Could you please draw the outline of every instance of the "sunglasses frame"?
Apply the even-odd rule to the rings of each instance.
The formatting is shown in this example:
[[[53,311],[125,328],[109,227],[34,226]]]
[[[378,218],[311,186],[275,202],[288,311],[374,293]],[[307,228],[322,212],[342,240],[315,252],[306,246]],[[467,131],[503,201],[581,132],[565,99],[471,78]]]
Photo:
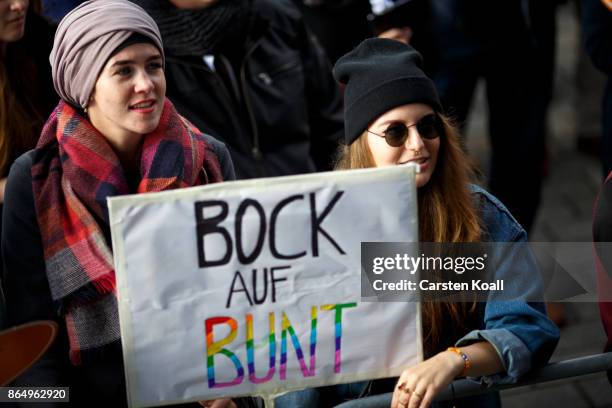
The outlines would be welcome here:
[[[368,129],[366,131],[379,137],[384,138],[387,144],[392,147],[400,147],[404,145],[409,136],[409,129],[412,127],[417,127],[417,131],[422,139],[427,140],[434,140],[440,137],[443,133],[443,127],[440,118],[436,113],[426,115],[415,123],[410,125],[406,125],[402,122],[398,121],[397,124],[392,124],[386,129],[382,135],[374,132]],[[398,124],[404,126],[404,135],[403,135],[400,143],[396,145],[390,143],[387,137],[386,132],[393,126],[397,126]],[[419,131],[418,127],[422,122],[424,120],[430,117],[434,118],[433,126],[435,131],[435,137],[425,137],[421,131]]]

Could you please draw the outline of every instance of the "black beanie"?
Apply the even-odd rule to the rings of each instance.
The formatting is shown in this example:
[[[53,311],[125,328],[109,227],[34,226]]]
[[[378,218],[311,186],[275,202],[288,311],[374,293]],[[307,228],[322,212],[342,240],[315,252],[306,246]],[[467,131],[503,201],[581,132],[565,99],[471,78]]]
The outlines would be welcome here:
[[[344,99],[345,140],[347,145],[355,141],[377,117],[396,107],[407,104],[421,102],[429,105],[439,113],[442,109],[433,81],[422,71],[422,57],[414,48],[399,41],[379,38],[372,38],[364,41],[353,50],[339,59],[334,66],[333,72],[335,79],[346,85]]]

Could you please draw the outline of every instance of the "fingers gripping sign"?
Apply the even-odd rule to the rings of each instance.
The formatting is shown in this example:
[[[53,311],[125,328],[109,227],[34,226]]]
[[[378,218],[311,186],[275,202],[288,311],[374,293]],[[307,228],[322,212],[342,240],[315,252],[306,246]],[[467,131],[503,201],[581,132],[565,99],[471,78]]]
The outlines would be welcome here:
[[[391,408],[424,408],[429,407],[435,397],[441,390],[445,388],[463,371],[464,365],[463,359],[454,353],[446,351],[440,353],[433,357],[403,371],[394,390],[392,399]]]

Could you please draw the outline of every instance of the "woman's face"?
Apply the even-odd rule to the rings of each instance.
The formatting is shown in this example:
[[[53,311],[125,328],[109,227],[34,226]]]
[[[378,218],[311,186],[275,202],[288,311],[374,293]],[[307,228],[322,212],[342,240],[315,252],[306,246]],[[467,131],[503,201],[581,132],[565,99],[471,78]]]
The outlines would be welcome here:
[[[155,46],[147,43],[139,43],[128,46],[109,59],[98,78],[87,109],[90,121],[98,131],[113,142],[114,146],[121,145],[136,140],[140,140],[140,136],[154,131],[158,126],[163,108],[166,89],[166,84],[161,54]]]
[[[429,139],[423,138],[415,126],[422,120],[427,121],[434,112],[430,106],[420,103],[414,103],[394,108],[377,118],[370,126],[367,133],[367,142],[375,163],[377,167],[410,163],[419,164],[420,170],[416,177],[417,189],[428,183],[436,166],[440,144],[440,137]],[[377,135],[383,135],[397,125],[401,130],[403,124],[408,130],[408,136],[403,144],[397,147],[390,146],[384,138]]]
[[[0,0],[0,43],[6,43],[18,41],[22,38],[24,34],[26,13],[28,8],[29,0]]]

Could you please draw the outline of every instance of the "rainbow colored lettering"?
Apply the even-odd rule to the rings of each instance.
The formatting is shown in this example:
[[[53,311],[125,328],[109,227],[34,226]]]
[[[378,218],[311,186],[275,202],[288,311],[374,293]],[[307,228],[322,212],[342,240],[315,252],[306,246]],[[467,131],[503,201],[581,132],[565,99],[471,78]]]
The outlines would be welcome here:
[[[244,368],[239,358],[231,351],[223,347],[234,341],[238,334],[238,325],[235,319],[225,316],[217,316],[205,320],[207,359],[207,374],[209,388],[217,388],[228,387],[241,384],[244,379]],[[311,307],[310,320],[310,350],[309,364],[306,364],[304,353],[295,329],[286,313],[281,311],[281,330],[279,380],[286,380],[287,374],[287,337],[290,337],[303,377],[311,377],[316,375],[317,327],[318,321],[317,316],[318,310],[327,311],[335,311],[334,322],[334,344],[335,350],[334,373],[341,373],[342,317],[344,309],[358,307],[356,302],[339,304],[329,304],[319,307],[315,306]],[[254,331],[253,315],[249,313],[245,316],[245,330],[247,365],[249,374],[248,378],[251,383],[258,384],[269,382],[273,379],[275,374],[277,345],[275,333],[275,313],[268,313],[268,343],[269,351],[268,372],[260,378],[256,375]],[[216,382],[215,377],[215,371],[214,358],[218,353],[230,358],[236,369],[236,376],[233,380],[225,382]],[[214,325],[229,325],[230,333],[225,338],[214,341]]]
[[[267,382],[273,377],[275,370],[275,366],[276,344],[274,328],[274,313],[269,313],[269,334],[268,338],[269,346],[269,370],[265,377],[258,379],[255,373],[254,352],[253,329],[253,318],[251,314],[246,314],[246,321],[247,341],[246,345],[247,349],[247,356],[249,375],[249,379],[252,383],[257,384]],[[210,368],[209,370],[209,376],[210,374]]]
[[[320,308],[323,310],[336,310],[335,317],[335,362],[334,369],[335,373],[341,373],[341,348],[342,326],[342,308],[356,307],[358,305],[355,303],[344,303],[346,304],[325,305]]]
[[[232,342],[237,337],[237,321],[230,317],[221,316],[205,320],[207,352],[207,362],[208,382],[209,388],[216,388],[227,387],[240,384],[243,380],[244,376],[244,370],[242,365],[234,353],[221,347]],[[214,355],[220,353],[230,358],[237,370],[237,376],[233,381],[216,383],[214,373]],[[213,342],[213,326],[217,324],[228,324],[231,330],[229,335],[225,338],[219,341]]]
[[[303,351],[293,328],[287,316],[283,311],[282,316],[281,352],[280,380],[286,380],[287,347],[287,343],[286,336],[287,332],[290,334],[293,346],[294,346],[300,367],[304,377],[315,376],[316,340],[317,310],[317,306],[311,308],[311,326],[310,349],[310,369],[305,366]]]

